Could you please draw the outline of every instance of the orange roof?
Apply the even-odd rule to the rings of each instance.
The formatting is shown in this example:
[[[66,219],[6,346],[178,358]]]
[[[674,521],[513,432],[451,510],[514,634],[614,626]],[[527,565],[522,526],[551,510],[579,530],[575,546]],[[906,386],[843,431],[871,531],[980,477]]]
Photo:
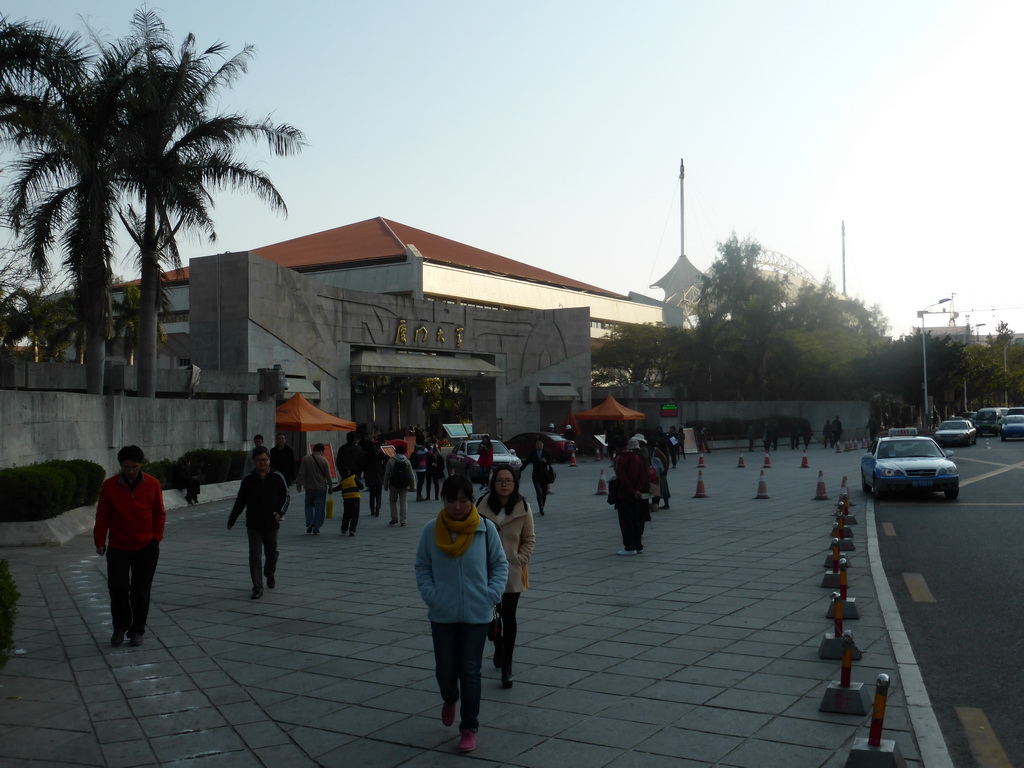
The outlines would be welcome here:
[[[617,298],[626,298],[619,294],[510,259],[418,229],[379,217],[266,246],[252,249],[257,254],[284,267],[304,271],[325,267],[352,265],[359,263],[405,260],[406,245],[414,245],[427,261],[453,265],[457,267],[519,278]]]

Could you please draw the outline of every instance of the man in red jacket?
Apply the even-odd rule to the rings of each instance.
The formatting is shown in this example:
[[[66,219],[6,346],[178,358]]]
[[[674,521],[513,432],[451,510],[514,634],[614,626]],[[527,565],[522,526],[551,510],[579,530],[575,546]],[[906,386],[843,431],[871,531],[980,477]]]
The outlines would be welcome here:
[[[142,646],[149,609],[151,588],[159,555],[159,544],[164,534],[166,516],[160,482],[153,477],[140,472],[145,455],[140,447],[132,445],[122,448],[116,455],[122,471],[104,482],[96,510],[96,520],[93,532],[97,555],[106,555],[108,586],[113,624],[111,646],[121,646],[127,633],[130,646]]]

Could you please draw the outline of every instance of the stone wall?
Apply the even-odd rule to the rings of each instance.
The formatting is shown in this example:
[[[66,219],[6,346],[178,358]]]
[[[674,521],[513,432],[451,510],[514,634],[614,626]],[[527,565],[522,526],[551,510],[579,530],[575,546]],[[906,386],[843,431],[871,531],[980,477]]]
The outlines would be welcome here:
[[[89,395],[76,393],[0,390],[0,468],[26,465],[52,459],[88,459],[112,471],[116,466],[116,453],[123,445],[134,444],[141,446],[149,460],[174,459],[195,448],[241,450],[251,445],[251,436],[258,431],[268,436],[274,432],[274,403],[265,401],[149,399]]]

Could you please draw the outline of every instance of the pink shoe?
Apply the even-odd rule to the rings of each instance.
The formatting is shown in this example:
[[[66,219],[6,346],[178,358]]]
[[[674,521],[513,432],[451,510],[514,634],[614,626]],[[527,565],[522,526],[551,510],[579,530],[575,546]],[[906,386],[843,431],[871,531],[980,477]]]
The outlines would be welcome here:
[[[451,726],[454,722],[456,711],[456,702],[444,702],[441,713],[441,720],[444,726]]]
[[[467,730],[462,730],[459,745],[459,751],[463,753],[473,751],[476,747],[476,735],[473,731]]]

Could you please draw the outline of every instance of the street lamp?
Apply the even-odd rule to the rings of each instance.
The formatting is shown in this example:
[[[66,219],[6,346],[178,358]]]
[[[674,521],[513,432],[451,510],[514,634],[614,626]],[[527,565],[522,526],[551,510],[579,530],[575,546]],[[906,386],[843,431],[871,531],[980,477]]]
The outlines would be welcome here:
[[[925,308],[917,313],[921,319],[922,337],[923,367],[923,387],[924,405],[922,415],[922,425],[923,429],[927,430],[931,421],[931,414],[929,406],[927,371],[927,362],[926,341],[924,319],[925,315],[930,314],[942,314],[929,311],[934,307],[951,301],[951,297],[946,297]]]

